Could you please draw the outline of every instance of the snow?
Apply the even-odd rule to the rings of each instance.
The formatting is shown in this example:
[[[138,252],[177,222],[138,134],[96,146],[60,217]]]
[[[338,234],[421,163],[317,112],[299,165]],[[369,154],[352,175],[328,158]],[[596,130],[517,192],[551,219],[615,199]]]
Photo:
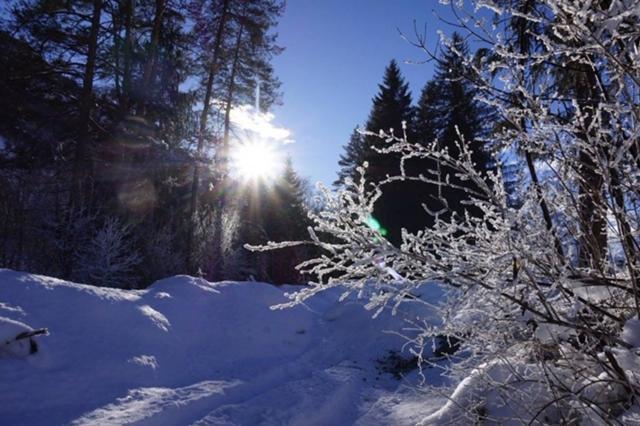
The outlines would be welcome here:
[[[22,333],[33,330],[28,326],[18,321],[0,317],[0,358],[11,358],[18,357],[22,358],[28,356],[30,353],[30,344],[28,339],[24,339],[16,340],[15,338]]]
[[[423,304],[407,304],[413,311],[392,316],[386,310],[374,320],[356,298],[339,303],[340,289],[331,290],[309,300],[306,305],[275,311],[269,307],[288,301],[283,294],[293,287],[277,287],[262,283],[210,282],[182,275],[155,282],[148,290],[126,290],[93,287],[0,268],[0,337],[5,338],[33,328],[48,328],[50,335],[37,337],[39,352],[23,358],[0,358],[0,418],[3,424],[37,425],[42,424],[109,425],[135,423],[160,425],[205,424],[233,425],[240,424],[358,424],[362,425],[413,424],[442,406],[446,399],[427,399],[416,389],[417,373],[412,373],[400,381],[378,370],[376,361],[392,350],[400,350],[405,341],[397,335],[383,332],[402,328],[402,315],[430,316]],[[436,383],[441,380],[436,369],[426,369],[427,382]]]
[[[632,318],[626,322],[622,332],[621,339],[636,348],[640,347],[640,321],[636,318]]]

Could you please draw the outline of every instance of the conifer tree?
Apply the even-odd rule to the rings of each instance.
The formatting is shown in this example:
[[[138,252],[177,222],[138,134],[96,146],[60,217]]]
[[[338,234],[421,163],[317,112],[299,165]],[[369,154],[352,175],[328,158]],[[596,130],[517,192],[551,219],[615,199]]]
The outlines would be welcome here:
[[[491,119],[490,112],[480,105],[475,98],[477,91],[469,80],[472,76],[470,68],[464,62],[470,52],[467,44],[460,34],[454,32],[449,44],[444,50],[438,61],[434,78],[423,89],[417,112],[417,124],[418,140],[427,143],[437,136],[439,147],[448,149],[450,154],[457,156],[460,152],[458,145],[463,143],[471,148],[473,162],[477,164],[478,170],[487,171],[490,166],[490,158],[483,139]],[[456,212],[461,215],[465,210],[477,214],[471,207],[462,205],[460,201],[466,198],[464,190],[447,185],[443,186],[434,184],[428,185],[429,199],[427,206],[432,212],[442,211],[445,216],[449,213]],[[471,185],[456,179],[454,170],[439,164],[435,164],[437,180],[444,182],[448,178],[450,182],[462,187]]]
[[[241,227],[240,231],[242,243],[257,244],[263,244],[269,241],[294,241],[308,238],[307,227],[312,224],[308,216],[308,208],[305,202],[306,183],[294,170],[291,160],[287,158],[282,174],[274,182],[260,181],[253,182],[244,195],[245,203],[243,207]],[[299,283],[302,278],[294,268],[310,255],[309,249],[303,246],[289,247],[277,253],[247,253],[249,269],[254,278],[277,284],[290,283]]]
[[[416,117],[414,127],[416,143],[427,145],[437,138],[438,131],[436,120],[439,112],[436,108],[436,104],[439,96],[439,86],[435,80],[429,80],[422,90],[416,110]]]
[[[414,125],[415,143],[427,146],[431,144],[437,139],[439,131],[439,123],[438,119],[440,114],[438,107],[438,99],[441,95],[440,90],[440,86],[436,80],[429,80],[422,90],[416,110],[416,117]],[[439,164],[430,159],[413,159],[409,165],[409,173],[413,175],[422,175],[430,179],[437,178],[440,169]],[[441,204],[442,192],[441,188],[437,184],[423,182],[421,185],[421,191],[422,195],[421,199],[432,212],[439,211],[438,205]],[[426,225],[431,226],[434,222],[434,218],[432,214],[424,211]]]
[[[365,129],[376,133],[380,130],[388,131],[392,128],[400,135],[403,123],[412,124],[414,112],[411,95],[408,85],[402,76],[396,60],[392,60],[385,70],[383,81],[379,86],[379,92],[373,99],[373,105]],[[375,136],[367,135],[365,139],[365,147],[363,159],[369,163],[369,179],[374,182],[379,182],[385,179],[386,175],[396,171],[397,166],[388,158],[378,153],[374,148],[385,148],[385,141]]]
[[[373,106],[366,125],[366,129],[376,133],[381,130],[388,132],[392,128],[396,134],[401,135],[403,122],[410,128],[413,122],[414,112],[411,95],[408,85],[402,76],[396,60],[392,60],[385,70],[383,81],[379,86],[379,92],[373,99]],[[409,186],[402,182],[395,182],[390,184],[382,197],[378,199],[374,207],[374,218],[380,225],[381,233],[387,236],[390,241],[397,243],[400,239],[400,231],[415,216],[415,212],[407,208],[409,200],[413,199],[411,191],[407,192]],[[389,177],[399,174],[398,156],[381,154],[375,150],[385,148],[384,140],[376,136],[368,135],[364,137],[365,145],[362,159],[368,163],[367,178],[370,182],[379,183]]]
[[[208,164],[214,163],[214,173],[207,176],[201,166],[194,167],[190,203],[191,227],[188,238],[189,266],[192,271],[198,270],[199,253],[193,241],[200,204],[199,197],[200,188],[207,188],[200,181],[207,179],[216,190],[214,202],[203,209],[205,214],[214,209],[216,234],[221,235],[222,218],[231,203],[227,196],[230,191],[228,176],[228,161],[232,130],[231,112],[236,105],[253,104],[257,84],[260,83],[260,104],[256,113],[267,109],[280,99],[280,83],[270,62],[281,50],[276,41],[277,35],[273,31],[279,17],[283,11],[283,3],[279,0],[247,0],[243,1],[221,0],[194,0],[191,14],[196,23],[194,33],[200,45],[200,57],[198,68],[203,76],[204,106],[200,116],[200,127],[196,154],[199,161]],[[209,136],[211,124],[217,125],[220,132],[213,137]],[[225,266],[219,261],[216,274],[220,275]],[[215,151],[215,159],[204,158],[210,151]],[[220,239],[216,252],[221,252]],[[209,119],[218,117],[218,122]]]
[[[344,153],[340,155],[340,158],[338,164],[340,168],[338,172],[338,177],[334,183],[336,187],[343,185],[348,177],[354,178],[356,174],[356,168],[362,164],[364,152],[364,137],[356,127],[351,134],[349,142],[344,147]]]

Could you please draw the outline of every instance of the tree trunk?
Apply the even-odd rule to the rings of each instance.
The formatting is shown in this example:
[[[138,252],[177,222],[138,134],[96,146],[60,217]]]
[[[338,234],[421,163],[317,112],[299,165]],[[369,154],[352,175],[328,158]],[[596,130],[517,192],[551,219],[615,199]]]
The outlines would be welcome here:
[[[207,80],[205,96],[203,102],[203,109],[200,116],[200,120],[196,156],[192,179],[192,184],[190,202],[190,217],[187,246],[187,255],[188,269],[191,274],[197,272],[195,255],[194,250],[195,222],[197,218],[197,204],[199,185],[201,157],[203,153],[206,131],[214,80],[216,75],[223,35],[226,23],[228,17],[230,0],[224,0],[214,44],[214,49]]]
[[[581,148],[578,155],[579,191],[579,214],[581,231],[579,241],[579,266],[594,269],[601,271],[607,242],[606,227],[606,207],[603,197],[603,189],[604,179],[596,164],[598,152],[589,152],[590,136],[588,129],[595,117],[596,112],[599,106],[598,80],[593,69],[586,65],[582,65],[581,70],[582,76],[577,76],[575,89],[578,96],[577,100],[582,114],[584,114],[584,129],[576,135],[585,146]]]
[[[120,40],[120,17],[119,13],[114,6],[111,11],[112,25],[112,35],[114,47],[114,80],[116,97],[120,102],[122,95],[121,83],[120,54],[121,45]]]
[[[147,61],[144,68],[140,94],[144,98],[140,99],[141,116],[146,115],[146,105],[149,94],[148,92],[152,77],[155,70],[157,51],[164,13],[166,8],[166,4],[165,0],[156,0],[155,14],[149,48]]]
[[[67,217],[67,227],[73,220],[76,212],[90,203],[90,181],[92,174],[92,160],[90,142],[91,133],[90,128],[91,113],[93,101],[93,84],[97,52],[97,43],[100,26],[100,20],[102,8],[102,0],[93,0],[93,10],[88,41],[88,49],[82,89],[79,102],[78,127],[79,131],[75,149],[75,154],[69,210]],[[76,246],[70,243],[64,246],[69,247],[63,254],[64,269],[62,278],[69,278],[72,271],[73,255]],[[76,239],[70,237],[72,241]]]
[[[79,105],[79,114],[78,125],[79,133],[76,145],[73,184],[71,195],[71,204],[72,208],[77,208],[83,204],[83,199],[88,196],[88,179],[90,178],[92,169],[90,150],[90,123],[93,95],[93,81],[94,77],[97,52],[97,44],[102,6],[102,0],[93,0],[93,12],[89,37],[87,59],[83,80],[83,85]]]
[[[564,261],[564,252],[560,241],[554,230],[551,214],[540,184],[534,160],[530,150],[525,149],[525,158],[528,170],[543,217],[547,230],[553,235],[555,250],[560,259]],[[515,29],[517,33],[517,41],[522,59],[520,59],[520,64],[524,70],[526,63],[526,59],[524,59],[529,53],[532,35],[527,30],[528,21],[521,17],[517,17],[514,23]],[[530,13],[535,6],[535,1],[525,1],[522,6],[521,12],[524,14]],[[520,121],[521,131],[526,133],[526,122],[523,117]],[[523,74],[523,82],[525,80]],[[523,102],[522,98],[519,102]]]
[[[234,52],[234,56],[226,100],[224,124],[224,131],[222,145],[218,151],[217,162],[219,177],[218,187],[219,189],[217,206],[215,216],[215,234],[217,238],[216,245],[216,260],[214,268],[214,279],[217,280],[223,279],[224,263],[224,243],[223,214],[227,204],[228,170],[230,123],[230,116],[233,103],[233,98],[236,86],[235,81],[238,68],[239,56],[244,28],[242,24],[238,32]]]
[[[122,97],[120,101],[120,105],[122,114],[125,115],[129,112],[132,92],[132,71],[131,66],[133,50],[133,26],[135,10],[135,0],[125,0],[125,35],[123,73],[123,90]]]

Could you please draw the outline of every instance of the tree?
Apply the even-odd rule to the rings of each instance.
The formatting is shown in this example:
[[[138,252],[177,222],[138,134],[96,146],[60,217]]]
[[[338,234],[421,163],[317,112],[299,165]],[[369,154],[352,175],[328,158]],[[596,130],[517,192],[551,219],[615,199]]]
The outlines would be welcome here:
[[[138,235],[166,228],[177,234],[182,234],[183,205],[180,187],[187,157],[184,145],[193,133],[191,113],[192,95],[180,88],[190,69],[185,54],[188,40],[184,31],[184,14],[178,9],[183,0],[164,0],[153,5],[148,2],[74,1],[14,1],[8,21],[24,44],[3,33],[2,44],[14,54],[3,58],[3,65],[12,71],[12,77],[1,83],[2,93],[22,101],[8,108],[13,115],[1,117],[0,133],[11,140],[10,149],[20,153],[8,168],[12,187],[22,181],[22,217],[29,218],[29,227],[16,235],[22,264],[29,265],[30,270],[68,278],[77,265],[76,254],[82,242],[71,222],[84,214],[99,221],[116,214],[132,226],[127,238],[139,243]],[[54,237],[48,258],[39,254],[42,248],[24,242],[37,239],[40,234]],[[172,248],[176,258],[181,259],[182,248],[177,244]],[[19,162],[23,161],[30,171],[26,174]],[[123,91],[125,73],[129,90]],[[149,276],[139,268],[135,274]],[[124,72],[125,55],[128,68]]]
[[[341,285],[347,294],[368,295],[368,308],[401,312],[405,304],[424,304],[429,317],[435,308],[443,322],[413,316],[403,333],[416,332],[406,337],[418,358],[428,362],[433,339],[441,335],[455,336],[463,355],[447,365],[448,372],[459,384],[448,403],[420,424],[489,422],[550,423],[632,423],[640,421],[636,407],[640,383],[635,377],[640,288],[636,279],[638,251],[630,248],[629,229],[638,229],[638,187],[634,180],[640,165],[637,155],[637,94],[640,87],[640,74],[635,62],[640,34],[640,3],[578,2],[570,0],[548,0],[539,8],[521,9],[519,2],[477,2],[497,14],[502,24],[518,17],[543,30],[529,33],[537,48],[531,62],[523,60],[522,50],[502,27],[470,30],[470,34],[482,34],[482,41],[490,45],[489,60],[476,61],[461,54],[460,61],[472,67],[472,80],[483,100],[500,114],[500,122],[509,123],[494,130],[492,142],[503,148],[538,154],[549,172],[522,194],[521,206],[511,207],[502,182],[501,163],[488,173],[474,160],[475,146],[466,142],[454,150],[414,143],[388,133],[381,136],[389,142],[388,152],[401,154],[401,159],[422,158],[438,162],[458,176],[447,186],[465,182],[463,205],[474,206],[482,215],[454,215],[419,232],[402,234],[402,245],[391,245],[368,221],[383,187],[361,181],[338,192],[324,191],[326,208],[315,216],[310,236],[322,254],[302,265],[302,271],[316,276],[318,281],[292,295],[284,307],[298,304],[320,292]],[[622,249],[622,256],[603,257],[601,267],[592,267],[593,262],[569,261],[557,247],[558,240],[564,247],[583,238],[585,193],[595,209],[609,212],[608,240]],[[554,68],[570,68],[588,78],[587,68],[597,79],[597,90],[559,92]],[[450,289],[445,302],[439,306],[418,297],[423,287],[442,285]],[[599,217],[587,219],[599,230]],[[590,185],[593,174],[599,177],[597,185]],[[581,170],[587,154],[589,170]],[[528,77],[540,72],[534,85]],[[547,218],[542,201],[552,212]]]
[[[215,250],[216,256],[223,260],[223,216],[228,203],[227,196],[229,185],[228,175],[231,128],[231,108],[239,103],[248,103],[257,95],[255,113],[259,114],[262,108],[268,109],[279,97],[280,82],[275,76],[270,62],[273,56],[281,52],[281,48],[275,44],[277,35],[271,34],[272,27],[277,23],[277,19],[284,9],[278,0],[254,0],[247,2],[240,2],[232,15],[235,19],[230,24],[235,27],[235,39],[228,50],[232,60],[229,67],[224,105],[224,123],[221,143],[216,149],[216,180],[217,192],[215,224],[218,228],[215,233],[218,237],[218,244]],[[217,262],[219,269],[213,277],[220,277],[224,267],[223,262]]]
[[[195,34],[200,43],[205,63],[201,65],[205,75],[204,107],[200,115],[200,129],[196,155],[202,162],[206,149],[215,151],[215,168],[212,183],[216,189],[217,197],[215,204],[216,226],[220,226],[227,202],[225,195],[228,191],[227,175],[228,171],[228,152],[232,128],[231,113],[234,106],[253,102],[257,81],[260,81],[260,108],[268,109],[272,103],[279,100],[279,82],[269,61],[282,50],[276,43],[277,34],[272,32],[283,9],[283,3],[277,0],[215,1],[197,0],[191,14],[196,21]],[[190,256],[190,270],[195,271],[198,256],[193,245],[193,228],[197,219],[198,197],[201,177],[200,168],[196,167],[193,175],[191,197],[191,230],[188,244]],[[205,147],[205,139],[209,117],[212,113],[221,115],[221,133],[214,144]],[[218,101],[212,111],[210,104],[217,96]],[[212,58],[208,51],[213,51]],[[219,235],[221,230],[214,232]],[[215,28],[215,34],[211,32]]]
[[[199,37],[205,48],[210,47],[210,34],[206,29],[215,27],[215,34],[212,40],[212,57],[205,56],[204,68],[206,77],[202,110],[200,114],[195,159],[192,178],[189,213],[190,217],[187,238],[187,250],[188,268],[193,273],[196,269],[196,255],[193,241],[197,217],[199,183],[200,185],[200,169],[203,158],[207,133],[207,126],[213,93],[213,85],[218,73],[221,50],[226,27],[229,16],[230,0],[223,0],[221,6],[214,2],[210,4],[203,0],[198,3],[199,8],[194,9],[198,18],[196,22],[196,31],[199,31]]]
[[[244,197],[247,201],[244,207],[245,211],[242,215],[241,233],[243,245],[247,243],[256,245],[278,240],[292,241],[303,239],[307,234],[307,227],[312,224],[308,216],[309,209],[305,203],[306,183],[294,170],[291,160],[287,158],[282,174],[273,183],[263,182],[257,182]],[[292,247],[284,249],[280,252],[251,254],[249,260],[254,278],[280,284],[301,282],[302,276],[296,271],[295,266],[308,258],[312,253],[307,247]]]
[[[538,0],[520,0],[514,2],[510,0],[501,0],[500,4],[515,11],[506,22],[505,34],[509,37],[509,44],[513,50],[520,54],[518,72],[519,84],[528,87],[532,87],[540,81],[541,67],[532,64],[528,57],[540,47],[535,46],[540,43],[540,36],[544,30],[544,26],[539,21],[527,19],[523,16],[537,13],[538,9],[542,6]],[[548,232],[554,233],[551,212],[542,190],[535,163],[535,150],[529,149],[528,144],[521,144],[518,151],[524,155],[532,186],[536,194]],[[515,122],[506,121],[506,125],[519,129],[525,135],[528,124],[525,117],[521,117]],[[510,97],[511,101],[516,104],[521,104],[526,102],[521,93],[512,93]],[[560,257],[564,257],[564,250],[557,235],[554,239],[554,245]]]
[[[348,178],[353,178],[357,176],[357,172],[356,170],[363,162],[364,151],[365,147],[364,142],[364,137],[356,127],[350,137],[348,144],[344,146],[344,153],[340,155],[340,158],[338,164],[340,168],[338,172],[338,177],[334,183],[334,186],[338,187],[345,184],[345,180]]]
[[[1,163],[9,165],[0,178],[8,184],[1,205],[15,224],[15,231],[0,239],[4,251],[0,256],[11,265],[30,265],[31,270],[68,278],[75,267],[78,240],[72,234],[73,226],[63,224],[62,216],[69,221],[83,213],[100,223],[108,217],[119,217],[131,228],[128,236],[145,259],[135,271],[142,280],[152,280],[160,271],[187,272],[200,268],[201,248],[215,232],[213,216],[224,211],[224,191],[209,191],[225,187],[225,150],[234,131],[231,116],[232,108],[252,101],[259,80],[262,93],[259,109],[265,110],[279,100],[279,82],[269,61],[280,51],[273,30],[283,6],[282,2],[269,0],[204,0],[102,1],[18,0],[2,6],[2,18],[24,43],[3,32],[0,36],[3,51],[0,62],[12,74],[0,80],[0,92],[9,112],[0,117],[0,135],[9,141],[0,156]],[[160,233],[169,244],[173,262],[164,262],[165,268],[155,268],[150,240],[141,236]],[[49,260],[39,254],[33,235],[51,233],[68,241],[57,245]],[[188,83],[200,77],[200,88]],[[12,199],[18,203],[11,207],[5,201]],[[199,99],[203,110],[194,110]]]
[[[91,188],[87,187],[92,171],[92,145],[90,125],[94,92],[94,78],[96,71],[97,53],[103,4],[102,0],[85,0],[71,4],[54,1],[38,0],[33,2],[22,2],[15,5],[12,11],[15,18],[14,23],[19,34],[32,45],[39,46],[39,53],[54,65],[53,69],[57,72],[77,80],[81,87],[77,110],[77,133],[75,143],[72,184],[70,188],[71,204],[77,209],[87,202]]]
[[[423,86],[416,110],[416,118],[414,126],[415,141],[426,147],[434,143],[441,135],[442,116],[447,110],[440,110],[441,97],[445,95],[441,91],[444,81],[430,80]],[[443,194],[442,178],[442,168],[438,161],[414,160],[410,163],[411,168],[410,172],[413,176],[422,174],[432,179],[433,183],[423,183],[422,188],[425,205],[430,212],[427,216],[428,221],[427,226],[432,226],[435,220],[435,214],[440,212],[444,207]]]
[[[437,105],[438,99],[442,94],[436,80],[430,80],[423,86],[416,110],[415,131],[416,141],[426,145],[432,143],[438,136],[438,119],[442,112],[437,109]]]
[[[386,131],[392,129],[399,134],[406,128],[410,130],[414,115],[411,95],[407,84],[404,80],[396,61],[392,60],[385,70],[383,81],[379,86],[379,92],[373,99],[373,105],[365,128],[371,132]],[[400,231],[414,215],[415,211],[410,208],[405,208],[407,202],[414,194],[408,195],[406,186],[399,182],[389,182],[387,193],[376,201],[376,206],[372,219],[379,223],[385,234],[391,241],[398,242],[400,238]],[[364,137],[365,145],[362,160],[368,163],[367,174],[371,182],[378,183],[385,181],[387,177],[397,175],[399,171],[398,160],[397,156],[384,155],[381,151],[387,147],[383,140],[375,136],[368,135]]]
[[[437,138],[438,149],[445,149],[455,156],[459,156],[461,144],[468,145],[472,156],[471,160],[477,165],[479,170],[485,171],[489,169],[490,156],[483,139],[492,120],[487,109],[476,100],[477,91],[472,84],[472,68],[465,62],[470,54],[467,43],[459,33],[454,32],[438,60],[434,79],[426,84],[422,92],[418,107],[416,127],[421,142],[429,143]],[[441,212],[444,218],[449,217],[451,213],[463,214],[468,211],[476,215],[481,214],[462,204],[462,200],[466,198],[465,191],[475,189],[473,185],[455,178],[456,171],[437,162],[433,164],[425,164],[423,169],[436,171],[431,175],[437,183],[429,185],[428,191],[431,196],[427,205],[432,212]],[[443,185],[447,181],[452,184]]]
[[[124,288],[135,288],[134,268],[141,262],[140,257],[133,247],[128,234],[130,229],[113,218],[108,218],[102,227],[98,229],[86,247],[81,248],[77,254],[78,258],[76,270],[73,277],[81,282],[102,286]]]

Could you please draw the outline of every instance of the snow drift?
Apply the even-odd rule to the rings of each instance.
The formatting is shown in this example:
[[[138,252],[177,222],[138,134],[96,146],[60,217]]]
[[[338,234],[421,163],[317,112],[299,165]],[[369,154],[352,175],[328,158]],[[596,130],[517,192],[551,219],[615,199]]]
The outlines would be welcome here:
[[[376,359],[402,347],[404,339],[382,331],[402,328],[402,318],[385,313],[376,319],[355,300],[338,303],[338,292],[327,292],[303,306],[273,311],[270,306],[285,302],[284,289],[261,283],[213,283],[183,275],[159,281],[146,290],[123,290],[88,286],[30,274],[0,269],[0,333],[11,335],[15,331],[47,327],[51,335],[39,338],[39,351],[29,356],[0,358],[0,418],[4,424],[223,424],[412,424],[438,407],[443,401],[424,402],[413,390],[376,368]]]

